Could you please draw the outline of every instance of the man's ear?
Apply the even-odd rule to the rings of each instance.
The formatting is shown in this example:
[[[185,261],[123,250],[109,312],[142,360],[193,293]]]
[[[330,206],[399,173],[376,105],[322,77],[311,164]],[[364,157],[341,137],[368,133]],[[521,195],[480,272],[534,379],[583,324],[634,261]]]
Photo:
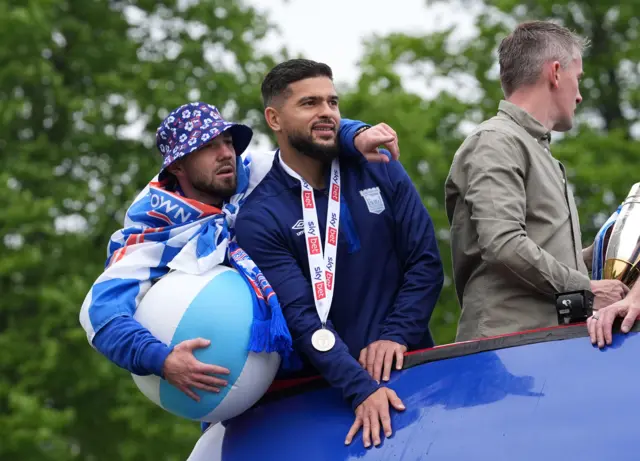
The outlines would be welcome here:
[[[280,120],[280,115],[277,110],[273,107],[270,106],[265,109],[264,113],[265,119],[269,127],[275,132],[281,131]]]
[[[559,86],[560,75],[559,74],[562,66],[559,61],[555,61],[550,64],[548,72],[548,81],[552,88],[557,89]]]
[[[167,167],[167,171],[172,174],[177,178],[184,176],[184,168],[182,160],[183,159],[179,159],[175,161],[172,164]]]

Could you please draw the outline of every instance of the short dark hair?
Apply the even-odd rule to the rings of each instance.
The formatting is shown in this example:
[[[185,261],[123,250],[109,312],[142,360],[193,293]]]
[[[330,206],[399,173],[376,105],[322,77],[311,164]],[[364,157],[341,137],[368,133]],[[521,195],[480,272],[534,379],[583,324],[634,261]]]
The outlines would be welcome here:
[[[559,61],[563,68],[569,65],[572,60],[578,58],[589,44],[588,40],[584,39],[568,29],[550,21],[528,21],[518,25],[513,32],[503,39],[498,48],[501,84],[505,96],[509,97],[514,91],[523,86],[534,84],[538,81],[544,64],[549,61]]]
[[[263,81],[261,88],[263,101],[265,108],[271,105],[274,99],[281,96],[288,97],[288,88],[290,84],[309,78],[320,77],[326,77],[333,80],[333,74],[331,68],[326,64],[306,59],[292,59],[281,63],[274,67],[267,75]]]

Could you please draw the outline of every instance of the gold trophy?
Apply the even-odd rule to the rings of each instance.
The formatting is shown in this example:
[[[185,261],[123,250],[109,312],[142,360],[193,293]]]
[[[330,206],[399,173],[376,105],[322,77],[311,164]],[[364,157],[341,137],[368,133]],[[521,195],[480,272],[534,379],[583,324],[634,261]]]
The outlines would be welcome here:
[[[621,207],[610,234],[605,237],[604,246],[606,250],[602,275],[602,279],[618,279],[631,288],[640,274],[640,183],[635,183]]]

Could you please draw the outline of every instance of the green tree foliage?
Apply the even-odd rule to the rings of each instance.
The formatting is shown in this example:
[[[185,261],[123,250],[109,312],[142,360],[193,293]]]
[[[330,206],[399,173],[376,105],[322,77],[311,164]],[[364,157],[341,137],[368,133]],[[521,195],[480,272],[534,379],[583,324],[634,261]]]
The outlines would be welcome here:
[[[223,113],[234,119],[248,119],[256,126],[261,118],[259,83],[274,61],[255,50],[270,27],[253,9],[229,0],[174,1],[12,0],[0,2],[0,146],[3,167],[0,171],[0,253],[0,305],[0,460],[184,460],[198,438],[199,423],[180,420],[151,405],[135,388],[129,375],[91,349],[78,322],[79,308],[89,288],[102,269],[109,235],[121,225],[123,208],[157,171],[160,160],[154,145],[155,128],[170,109],[195,98],[225,103]]]
[[[3,167],[0,171],[0,292],[0,460],[184,460],[198,437],[198,424],[181,420],[153,406],[136,390],[130,377],[90,348],[78,323],[78,312],[84,296],[102,269],[107,239],[121,224],[123,210],[138,190],[155,174],[159,160],[154,147],[154,129],[170,109],[195,98],[223,104],[224,115],[263,127],[258,84],[274,60],[257,49],[270,27],[265,19],[237,0],[6,0],[0,3],[0,148]],[[566,164],[578,197],[586,244],[602,221],[624,197],[632,184],[638,145],[638,34],[640,6],[636,0],[616,6],[591,0],[569,2],[496,0],[479,9],[474,1],[449,2],[451,11],[481,11],[467,40],[456,41],[453,28],[424,36],[399,34],[369,39],[356,86],[343,91],[342,115],[372,122],[386,121],[398,131],[403,162],[434,219],[448,279],[431,327],[440,343],[453,341],[459,309],[452,287],[448,228],[443,203],[443,186],[451,159],[469,127],[494,113],[502,95],[497,78],[495,50],[500,39],[521,19],[554,17],[590,38],[593,44],[585,56],[584,100],[576,130],[555,138],[554,153]]]
[[[593,42],[584,55],[585,78],[582,84],[584,102],[579,109],[577,126],[571,132],[554,136],[554,153],[566,166],[579,205],[585,246],[590,244],[597,230],[638,179],[632,172],[640,151],[638,118],[639,74],[637,41],[639,30],[640,3],[632,2],[617,6],[595,1],[559,2],[548,0],[527,1],[513,0],[492,1],[480,8],[477,1],[461,0],[449,3],[451,10],[481,11],[475,20],[474,30],[463,32],[464,40],[457,39],[462,31],[451,28],[425,35],[394,34],[369,40],[361,64],[362,74],[356,85],[343,100],[342,111],[352,117],[374,122],[383,121],[389,123],[399,135],[402,162],[414,181],[436,225],[447,277],[445,287],[431,325],[438,342],[446,343],[454,340],[459,308],[452,281],[448,226],[444,204],[444,184],[453,155],[470,127],[495,114],[499,100],[503,97],[498,78],[497,47],[500,41],[519,22],[531,19],[553,19],[571,28]]]

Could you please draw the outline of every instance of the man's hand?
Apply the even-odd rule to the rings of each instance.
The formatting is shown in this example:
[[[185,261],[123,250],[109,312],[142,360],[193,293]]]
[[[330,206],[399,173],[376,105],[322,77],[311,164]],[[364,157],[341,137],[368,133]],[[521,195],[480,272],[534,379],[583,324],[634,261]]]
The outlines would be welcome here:
[[[216,393],[220,392],[220,388],[227,385],[227,381],[210,375],[216,374],[219,375],[227,375],[231,372],[227,369],[219,366],[206,364],[199,361],[194,357],[193,352],[194,349],[209,347],[210,341],[200,338],[183,341],[175,346],[165,360],[163,367],[163,374],[165,379],[171,384],[179,389],[194,400],[200,402],[200,397],[191,389],[194,388]]]
[[[382,375],[382,381],[389,381],[394,357],[396,362],[396,369],[401,371],[403,364],[404,352],[407,352],[407,347],[395,342],[387,340],[379,340],[370,344],[361,351],[359,358],[359,363],[368,371],[372,378],[379,383]]]
[[[593,310],[599,310],[623,299],[629,291],[629,288],[623,283],[618,280],[598,280],[590,282],[591,290],[595,296]]]
[[[384,154],[379,152],[379,147],[384,146],[391,154],[393,160],[398,160],[400,155],[399,150],[397,135],[395,131],[385,123],[381,123],[363,131],[355,137],[354,144],[357,150],[365,156],[369,162],[389,162],[389,158]]]
[[[345,440],[346,445],[350,444],[353,438],[360,428],[363,427],[363,441],[366,449],[371,445],[371,437],[375,446],[379,446],[381,442],[380,433],[380,423],[382,423],[382,428],[387,438],[392,435],[392,431],[389,408],[389,402],[397,411],[403,411],[405,407],[401,400],[393,390],[382,387],[372,394],[356,408],[355,412],[356,416],[355,421],[348,433]]]
[[[632,292],[628,296],[621,300],[599,310],[594,312],[593,316],[587,319],[587,326],[592,344],[598,344],[599,349],[612,344],[612,327],[614,322],[617,317],[624,317],[621,326],[622,333],[628,333],[633,326],[634,322],[640,318],[640,299],[637,293]]]

